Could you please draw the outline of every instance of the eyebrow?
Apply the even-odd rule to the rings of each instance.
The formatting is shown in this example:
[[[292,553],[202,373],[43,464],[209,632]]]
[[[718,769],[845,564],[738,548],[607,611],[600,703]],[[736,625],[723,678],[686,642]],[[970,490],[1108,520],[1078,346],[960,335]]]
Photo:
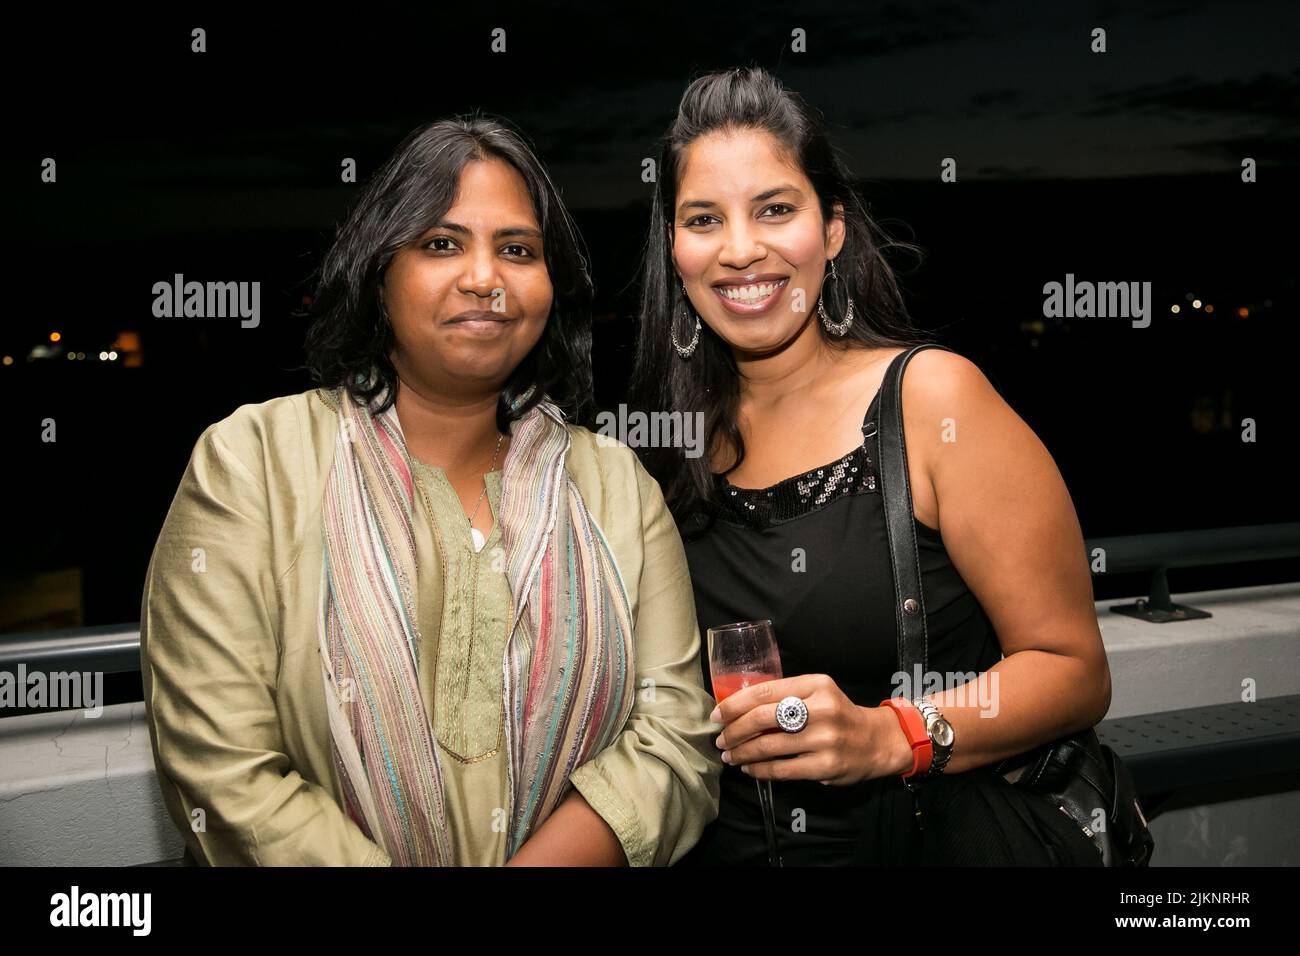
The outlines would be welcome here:
[[[802,195],[801,191],[796,187],[790,184],[783,184],[759,193],[751,198],[751,202],[755,203],[764,201],[785,192],[789,192]],[[679,213],[691,208],[715,208],[718,204],[707,200],[691,200],[680,204]]]
[[[513,226],[496,229],[491,235],[494,240],[503,238],[524,237],[542,239],[543,235],[541,231],[535,228],[526,226]],[[444,230],[454,232],[466,236],[471,235],[471,230],[463,225],[448,221],[441,221],[434,224],[430,231],[437,230]]]

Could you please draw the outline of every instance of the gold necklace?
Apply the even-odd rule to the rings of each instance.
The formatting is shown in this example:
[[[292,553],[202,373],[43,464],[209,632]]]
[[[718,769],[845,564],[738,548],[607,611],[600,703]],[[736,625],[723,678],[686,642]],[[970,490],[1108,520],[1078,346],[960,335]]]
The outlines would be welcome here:
[[[475,553],[479,552],[485,546],[486,538],[480,530],[472,526],[487,490],[486,477],[484,477],[484,486],[476,502],[475,507],[468,520]],[[502,440],[504,436],[499,434],[489,471],[494,471]]]

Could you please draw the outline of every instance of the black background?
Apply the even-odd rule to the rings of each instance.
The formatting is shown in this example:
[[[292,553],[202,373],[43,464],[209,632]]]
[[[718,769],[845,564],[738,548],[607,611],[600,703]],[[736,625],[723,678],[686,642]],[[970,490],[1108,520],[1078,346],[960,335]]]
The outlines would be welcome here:
[[[136,621],[148,554],[199,432],[240,405],[310,388],[301,366],[305,322],[291,314],[358,187],[338,181],[341,159],[354,156],[363,182],[411,128],[438,117],[478,109],[507,116],[532,137],[584,233],[597,286],[594,370],[602,408],[623,400],[634,329],[635,277],[651,193],[639,176],[689,79],[706,70],[758,63],[821,108],[878,221],[926,250],[924,261],[898,260],[913,318],[977,364],[1048,447],[1066,479],[1087,537],[1300,520],[1295,490],[1297,68],[1293,3],[1040,4],[754,4],[732,6],[546,5],[389,13],[358,8],[234,16],[213,7],[175,14],[31,12],[11,21],[4,44],[7,306],[0,351],[15,360],[0,369],[5,484],[1,575],[82,566],[87,625]],[[1127,320],[1044,320],[1042,286],[1071,274],[1084,281],[1151,281],[1155,305],[1151,328],[1135,330]],[[261,326],[244,330],[237,319],[153,319],[151,287],[178,272],[193,280],[262,282]],[[1173,590],[1298,579],[1295,560],[1172,573]],[[141,332],[145,365],[26,359],[58,329],[64,347],[97,355],[125,328]],[[1143,581],[1094,578],[1099,598],[1140,592]],[[1242,184],[1239,164],[1247,155],[1258,161],[1258,183]],[[1108,29],[1108,53],[1089,53],[1091,29]],[[40,182],[42,158],[58,159],[58,184]],[[958,183],[938,181],[943,157],[958,160]],[[207,29],[207,53],[190,53],[192,27]],[[806,29],[808,53],[789,51],[790,30]],[[490,52],[491,29],[507,29],[507,53]],[[1213,316],[1188,307],[1187,292],[1217,306]],[[58,442],[41,442],[43,419],[56,419]],[[1241,441],[1242,419],[1256,421],[1257,442]]]

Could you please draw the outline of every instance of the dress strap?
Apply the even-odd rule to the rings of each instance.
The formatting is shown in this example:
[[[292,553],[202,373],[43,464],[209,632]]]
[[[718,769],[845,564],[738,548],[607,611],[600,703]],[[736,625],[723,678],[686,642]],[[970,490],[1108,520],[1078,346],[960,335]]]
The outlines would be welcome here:
[[[861,428],[864,440],[876,436],[878,429],[878,409],[880,397],[880,391],[878,390],[872,401],[866,410]]]

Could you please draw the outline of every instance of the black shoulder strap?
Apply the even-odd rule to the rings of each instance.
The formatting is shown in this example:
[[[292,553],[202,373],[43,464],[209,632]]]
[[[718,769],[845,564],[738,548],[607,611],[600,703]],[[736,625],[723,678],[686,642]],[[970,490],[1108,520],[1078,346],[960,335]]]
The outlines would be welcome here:
[[[928,667],[928,642],[921,573],[908,471],[901,397],[903,374],[907,363],[920,351],[931,348],[950,350],[939,344],[921,344],[900,353],[887,368],[881,388],[877,437],[880,481],[895,588],[895,610],[897,625],[899,670],[911,676],[918,662],[923,675]]]

